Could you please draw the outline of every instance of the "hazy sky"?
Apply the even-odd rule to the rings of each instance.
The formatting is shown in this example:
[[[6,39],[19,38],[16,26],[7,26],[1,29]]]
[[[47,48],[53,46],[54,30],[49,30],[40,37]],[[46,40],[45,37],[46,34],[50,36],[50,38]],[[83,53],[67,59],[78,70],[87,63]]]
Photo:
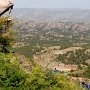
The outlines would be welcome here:
[[[32,8],[77,8],[86,9],[90,9],[90,0],[14,0],[15,4],[15,7],[18,8],[23,8],[27,7]]]

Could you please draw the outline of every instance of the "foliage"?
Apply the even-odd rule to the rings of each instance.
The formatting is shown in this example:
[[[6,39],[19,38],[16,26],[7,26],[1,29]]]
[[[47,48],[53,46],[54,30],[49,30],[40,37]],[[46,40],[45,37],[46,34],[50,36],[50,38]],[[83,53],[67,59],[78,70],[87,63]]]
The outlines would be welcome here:
[[[10,60],[11,55],[10,54],[6,55],[2,53],[0,53],[0,87],[5,88],[10,88],[19,87],[23,85],[25,81],[26,77],[25,72],[19,68],[19,67],[16,63],[12,63],[10,62],[11,58]]]
[[[50,71],[46,70],[41,69],[43,68],[37,67],[34,69],[33,69],[29,76],[28,80],[27,78],[28,84],[30,86],[30,90],[81,90],[78,85],[77,83],[73,82],[67,80],[65,76],[58,74],[52,74]]]
[[[85,68],[77,71],[72,72],[68,75],[75,77],[83,77],[88,79],[86,80],[90,79],[90,66],[89,66]]]
[[[30,45],[26,45],[28,46],[24,46],[14,50],[16,51],[14,52],[20,53],[18,54],[24,55],[30,59],[34,58],[33,57],[33,54],[36,54],[36,52],[41,52],[42,49],[43,51],[42,45],[41,47]]]
[[[83,74],[86,78],[90,78],[90,66],[88,66],[86,70]]]
[[[0,19],[0,51],[6,53],[10,52],[10,50],[12,46],[14,43],[14,36],[12,28],[12,24],[13,25],[12,21],[9,21],[8,17],[3,17],[1,18]]]
[[[0,54],[0,90],[48,90],[46,89],[51,90],[81,90],[76,82],[72,82],[67,80],[65,76],[58,74],[53,74],[51,71],[47,70],[44,69],[39,66],[37,66],[34,68],[33,69],[29,74],[27,74],[20,68],[19,68],[18,64],[9,62],[11,61],[11,59],[12,55],[8,54],[8,55],[1,53]]]
[[[86,52],[86,49],[82,49],[78,50],[75,50],[75,53],[74,51],[70,51],[65,54],[61,55],[58,56],[57,60],[62,62],[66,64],[74,64],[78,65],[82,64],[87,65],[86,60],[90,58],[90,54],[89,56],[88,52]]]

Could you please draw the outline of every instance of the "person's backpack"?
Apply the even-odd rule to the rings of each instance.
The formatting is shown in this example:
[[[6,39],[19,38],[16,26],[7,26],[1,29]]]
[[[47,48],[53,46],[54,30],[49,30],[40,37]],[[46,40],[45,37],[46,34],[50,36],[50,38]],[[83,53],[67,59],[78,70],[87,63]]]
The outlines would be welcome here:
[[[0,0],[0,16],[7,12],[8,11],[10,12],[8,13],[10,13],[13,8],[14,4],[13,5],[13,0]],[[9,11],[9,10],[10,10],[10,11]]]

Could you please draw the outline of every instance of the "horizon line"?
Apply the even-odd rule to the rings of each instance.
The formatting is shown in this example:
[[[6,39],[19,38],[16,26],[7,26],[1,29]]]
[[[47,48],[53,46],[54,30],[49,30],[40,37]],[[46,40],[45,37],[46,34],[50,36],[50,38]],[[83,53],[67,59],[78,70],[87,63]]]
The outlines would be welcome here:
[[[90,9],[78,8],[41,8],[43,7],[39,8],[36,8],[32,7],[34,8],[30,7],[14,7],[14,9],[73,9],[86,10],[90,10]]]

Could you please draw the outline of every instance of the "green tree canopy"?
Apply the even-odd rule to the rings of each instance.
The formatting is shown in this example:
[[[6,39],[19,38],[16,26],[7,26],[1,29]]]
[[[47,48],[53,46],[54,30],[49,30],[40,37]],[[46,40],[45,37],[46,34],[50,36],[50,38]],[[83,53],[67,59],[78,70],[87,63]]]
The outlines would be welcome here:
[[[10,21],[8,17],[3,17],[1,18],[0,19],[0,51],[6,53],[10,52],[10,48],[11,48],[14,42],[14,37],[15,39],[12,28],[13,22],[11,20]]]

